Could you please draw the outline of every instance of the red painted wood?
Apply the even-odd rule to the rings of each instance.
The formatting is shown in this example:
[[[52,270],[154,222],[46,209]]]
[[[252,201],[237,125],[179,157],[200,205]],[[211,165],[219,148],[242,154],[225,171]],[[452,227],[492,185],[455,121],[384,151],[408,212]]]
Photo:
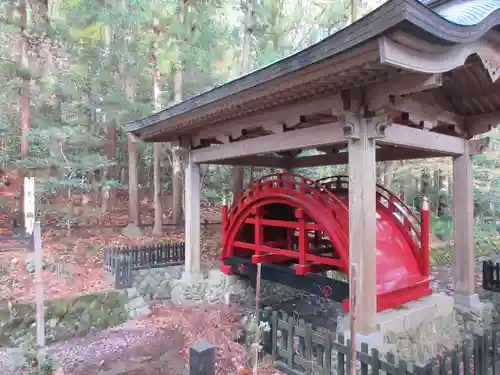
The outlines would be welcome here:
[[[222,259],[231,256],[252,256],[252,262],[292,263],[297,275],[304,275],[310,272],[319,272],[334,268],[349,274],[348,243],[349,224],[348,209],[348,177],[337,176],[315,181],[296,174],[277,174],[266,176],[247,187],[230,208],[223,209],[223,242]],[[421,222],[412,210],[402,201],[381,186],[377,186],[377,295],[378,311],[384,310],[430,294],[428,266],[429,258],[429,225],[424,212]]]
[[[421,209],[421,240],[422,246],[421,259],[420,263],[422,272],[423,275],[428,277],[430,274],[430,211],[427,207],[427,209]]]

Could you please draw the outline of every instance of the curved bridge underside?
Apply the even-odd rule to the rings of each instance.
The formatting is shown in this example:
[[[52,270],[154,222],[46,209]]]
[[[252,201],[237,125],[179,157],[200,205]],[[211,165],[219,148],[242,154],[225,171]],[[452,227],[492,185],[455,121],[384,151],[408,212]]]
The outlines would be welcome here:
[[[261,263],[279,265],[294,269],[296,275],[300,277],[331,270],[339,271],[348,275],[349,269],[349,254],[348,177],[336,176],[314,181],[295,174],[276,174],[267,176],[249,186],[230,208],[223,213],[223,243],[222,258],[225,263],[221,268],[224,273],[231,273],[235,271],[228,260],[232,257],[250,259],[253,264]],[[428,263],[424,258],[428,256],[427,247],[428,236],[422,236],[420,220],[402,201],[381,186],[377,186],[377,310],[381,311],[430,294],[428,272],[425,268]]]

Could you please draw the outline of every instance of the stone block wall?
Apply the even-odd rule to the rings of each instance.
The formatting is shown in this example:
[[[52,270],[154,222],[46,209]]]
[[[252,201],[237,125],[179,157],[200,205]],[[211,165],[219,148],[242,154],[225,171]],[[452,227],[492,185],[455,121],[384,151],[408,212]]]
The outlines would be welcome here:
[[[149,313],[149,308],[135,288],[125,290],[100,292],[82,295],[69,299],[58,299],[46,301],[45,306],[45,329],[47,344],[84,335],[92,331],[119,325],[132,318]],[[0,347],[14,347],[20,344],[28,334],[36,335],[36,309],[34,303],[17,302],[0,310]]]
[[[184,265],[179,266],[172,266],[156,268],[147,268],[132,271],[133,286],[143,298],[147,301],[155,299],[162,300],[170,298],[170,288],[167,286],[174,280],[180,279],[184,271]]]
[[[255,302],[255,288],[249,280],[241,278],[235,275],[228,276],[224,274],[218,269],[213,269],[200,276],[196,282],[187,282],[176,275],[172,275],[172,271],[160,285],[156,297],[160,296],[165,299],[170,299],[175,303],[180,303],[185,301],[202,302],[206,302],[211,303],[221,301],[226,302],[230,299],[235,300],[246,305],[253,305]],[[303,297],[306,293],[280,284],[261,280],[261,303],[266,304],[270,304],[274,302],[283,302],[294,299]]]

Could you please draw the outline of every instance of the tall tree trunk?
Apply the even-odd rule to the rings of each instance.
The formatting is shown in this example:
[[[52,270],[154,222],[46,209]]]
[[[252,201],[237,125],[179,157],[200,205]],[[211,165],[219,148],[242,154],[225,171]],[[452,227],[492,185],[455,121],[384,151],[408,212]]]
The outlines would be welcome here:
[[[391,190],[392,188],[392,184],[394,177],[394,173],[396,166],[395,162],[391,161],[387,162],[384,162],[384,172],[383,185],[386,189]]]
[[[253,30],[253,13],[255,4],[255,0],[247,0],[245,4],[244,30],[242,51],[241,68],[241,73],[243,74],[247,73],[250,67],[251,50],[251,46]],[[244,174],[244,166],[233,167],[231,182],[231,185],[234,201],[243,190]]]
[[[22,160],[26,159],[28,155],[29,149],[28,137],[29,131],[30,95],[30,84],[31,80],[29,74],[28,48],[29,44],[28,25],[28,13],[27,9],[28,5],[27,0],[20,0],[19,5],[19,10],[22,20],[19,43],[20,45],[20,63],[23,69],[22,84],[21,113],[21,133],[20,156]],[[20,175],[23,178],[21,183],[20,202],[20,222],[21,227],[24,227],[24,196],[25,192],[24,179],[24,172]]]
[[[108,156],[111,161],[116,161],[116,129],[115,124],[105,120],[107,120],[106,112],[104,108],[101,109],[104,111],[104,117],[103,122],[107,123],[108,128],[107,131],[109,148],[108,151]],[[102,210],[106,213],[108,210],[109,202],[112,198],[113,193],[111,187],[107,184],[102,187]],[[103,38],[105,47],[105,54],[107,58],[109,52],[109,48],[111,41],[111,31],[109,25],[104,25],[104,34]],[[107,167],[104,171],[102,178],[102,180],[106,182],[112,178],[113,178],[113,167]]]
[[[154,180],[154,224],[152,234],[156,236],[161,236],[163,224],[162,219],[161,189],[160,168],[160,163],[162,147],[162,143],[156,142],[154,144],[153,176]],[[155,113],[161,111],[161,94],[159,84],[160,74],[157,68],[156,41],[154,41],[153,44],[151,57],[152,71],[153,95],[153,109]],[[155,26],[153,31],[155,36],[158,36],[157,27],[157,20],[155,20],[154,25]]]
[[[129,222],[134,224],[138,227],[140,225],[140,221],[138,189],[138,181],[137,158],[137,152],[136,139],[132,134],[128,134],[128,144],[129,166]]]
[[[182,219],[183,203],[183,186],[182,163],[182,151],[180,147],[174,146],[172,149],[172,170],[173,168],[172,185],[173,194],[172,201],[172,212],[173,216],[172,220],[175,225],[179,225]],[[183,58],[178,50],[178,54],[176,66],[174,74],[174,103],[180,103],[183,99]],[[185,0],[179,0],[179,18],[180,24],[184,24]]]

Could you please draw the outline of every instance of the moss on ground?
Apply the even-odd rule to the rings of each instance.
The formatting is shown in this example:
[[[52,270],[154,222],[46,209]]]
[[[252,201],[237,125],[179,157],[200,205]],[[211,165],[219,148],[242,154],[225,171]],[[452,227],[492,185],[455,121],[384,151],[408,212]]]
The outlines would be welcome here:
[[[46,338],[48,342],[54,342],[85,334],[94,329],[102,329],[118,325],[126,321],[128,316],[125,306],[127,302],[127,298],[125,294],[118,291],[103,292],[86,294],[69,299],[59,299],[46,301],[45,308]],[[36,326],[36,311],[34,303],[13,303],[10,309],[0,309],[0,346],[16,346],[28,332],[35,334]]]
[[[430,257],[431,265],[436,266],[448,266],[454,264],[455,256],[455,248],[452,244],[440,247],[432,248],[430,252]],[[476,240],[475,248],[476,254],[476,259],[483,257],[494,257],[500,255],[500,236],[496,237],[493,237]]]

